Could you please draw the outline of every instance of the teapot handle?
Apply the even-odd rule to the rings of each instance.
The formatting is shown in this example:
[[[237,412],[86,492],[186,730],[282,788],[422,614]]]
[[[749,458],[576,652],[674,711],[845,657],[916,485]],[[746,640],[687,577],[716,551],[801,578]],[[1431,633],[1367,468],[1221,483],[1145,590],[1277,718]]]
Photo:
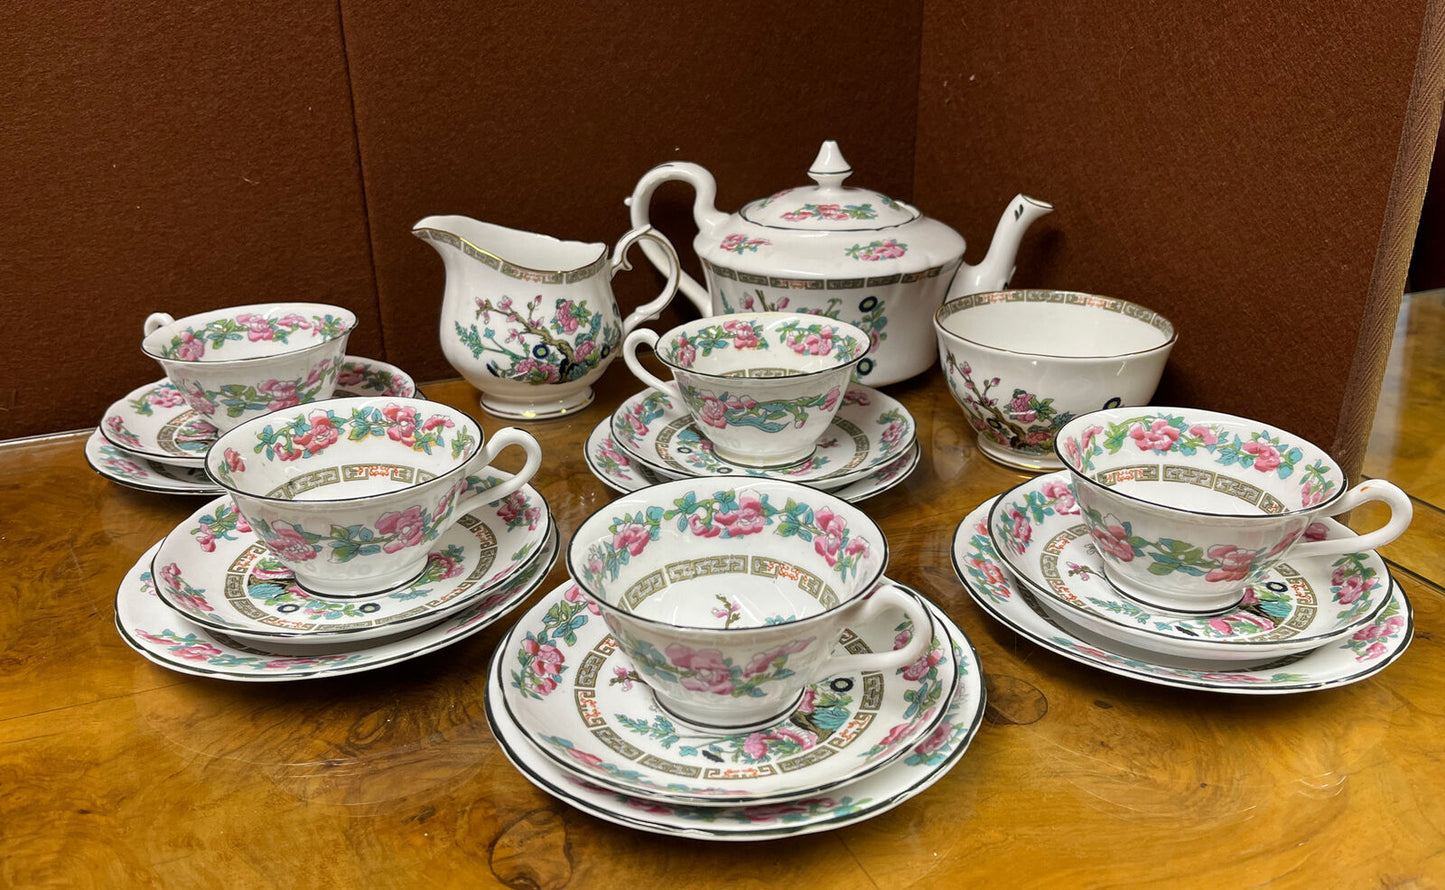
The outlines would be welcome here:
[[[633,229],[624,235],[615,246],[611,259],[611,275],[615,276],[618,271],[632,268],[626,257],[626,252],[632,245],[641,241],[645,253],[650,246],[661,252],[663,262],[652,260],[659,270],[667,274],[667,281],[663,289],[656,298],[640,306],[622,321],[622,334],[626,337],[638,324],[653,318],[665,308],[676,292],[682,275],[676,252],[669,240],[650,225],[644,224]]]
[[[670,162],[658,166],[644,174],[637,184],[633,193],[625,202],[630,208],[631,224],[636,227],[650,225],[649,208],[652,196],[657,187],[665,182],[677,180],[690,184],[695,190],[693,213],[700,229],[706,231],[721,225],[728,217],[715,209],[716,181],[706,169],[697,164],[689,162]],[[711,299],[705,287],[687,273],[679,270],[679,289],[697,308],[703,317],[713,315]],[[640,246],[647,257],[660,272],[668,273],[664,263],[665,253],[654,243],[644,243]]]

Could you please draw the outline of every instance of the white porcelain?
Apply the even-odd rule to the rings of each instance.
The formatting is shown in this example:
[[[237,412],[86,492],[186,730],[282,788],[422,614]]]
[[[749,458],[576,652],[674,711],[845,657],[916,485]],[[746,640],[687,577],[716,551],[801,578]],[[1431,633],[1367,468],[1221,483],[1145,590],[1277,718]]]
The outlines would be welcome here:
[[[1023,234],[1032,221],[1054,209],[1047,203],[1018,194],[1002,214],[986,256],[977,267],[962,262],[965,240],[946,224],[923,216],[916,208],[875,191],[843,186],[852,171],[834,141],[826,141],[807,172],[815,185],[787,189],[747,204],[736,214],[725,214],[715,209],[716,180],[705,168],[691,162],[668,162],[643,175],[629,200],[633,225],[648,224],[650,200],[657,187],[672,180],[687,183],[695,189],[693,213],[698,229],[694,244],[708,287],[683,273],[679,289],[706,315],[748,311],[786,311],[819,314],[856,325],[870,334],[874,350],[857,368],[857,380],[878,386],[912,377],[930,367],[936,355],[931,317],[945,297],[1002,289],[1012,275],[1017,249]],[[665,255],[644,245],[644,252],[660,268],[667,268]]]
[[[223,492],[200,468],[176,466],[149,460],[143,456],[115,446],[97,429],[88,438],[85,444],[85,459],[98,474],[114,482],[138,490],[168,494],[195,495],[212,497]]]
[[[179,390],[168,380],[163,379],[137,388],[113,404],[106,411],[99,429],[108,441],[120,448],[156,463],[200,469],[204,464],[205,453],[217,436],[217,429],[189,406]],[[347,355],[338,370],[334,396],[392,395],[420,397],[412,378],[399,368],[376,360]],[[220,490],[206,478],[213,494]]]
[[[505,710],[510,721],[525,728],[536,748],[573,776],[626,793],[672,803],[731,806],[785,801],[813,795],[887,767],[935,730],[960,679],[946,631],[935,624],[932,647],[915,662],[892,671],[840,671],[809,685],[796,709],[777,722],[749,732],[701,731],[678,723],[656,706],[650,690],[595,612],[596,608],[576,586],[568,584],[531,608],[498,646],[507,654],[497,668],[503,672],[503,696],[492,705]],[[901,633],[895,617],[877,616],[870,622],[848,625],[837,642],[851,652],[890,651]]]
[[[442,352],[453,368],[480,392],[480,407],[497,416],[516,419],[557,417],[576,412],[593,401],[592,384],[605,372],[627,332],[664,309],[677,289],[678,263],[670,242],[646,225],[627,232],[613,248],[610,260],[606,244],[565,241],[454,215],[426,217],[414,225],[413,234],[432,246],[442,257],[446,273],[439,332]],[[660,294],[622,319],[610,282],[619,270],[630,269],[625,252],[638,241],[656,250],[668,279]]]
[[[569,574],[594,603],[663,710],[693,726],[740,729],[764,725],[791,711],[807,686],[835,671],[888,671],[911,663],[926,651],[933,633],[922,604],[892,585],[881,584],[887,561],[887,543],[880,529],[862,511],[831,495],[793,483],[761,479],[739,480],[733,488],[715,478],[667,482],[621,496],[583,521],[566,549]],[[884,654],[837,653],[833,644],[844,627],[870,622],[880,612],[907,617],[917,630],[903,647]]]
[[[1179,615],[1145,608],[1114,588],[1100,570],[1100,558],[1069,487],[1067,472],[1060,471],[1021,484],[1000,496],[988,518],[994,547],[1019,583],[1039,594],[1038,601],[1051,615],[1128,646],[1156,654],[1159,659],[1193,659],[1219,666],[1225,664],[1257,664],[1313,649],[1345,637],[1372,620],[1390,596],[1390,577],[1383,560],[1373,551],[1279,563],[1246,587],[1243,602],[1233,611],[1211,616]],[[1333,520],[1321,519],[1307,531],[1307,538],[1355,538],[1354,533]]]
[[[986,697],[977,655],[969,639],[941,610],[928,606],[933,624],[952,638],[958,683],[938,726],[898,760],[859,779],[820,790],[815,796],[778,803],[731,806],[688,806],[660,801],[651,795],[633,797],[587,782],[564,770],[538,750],[534,743],[537,728],[518,724],[500,704],[504,699],[505,662],[511,657],[510,646],[498,645],[492,660],[485,703],[488,722],[505,755],[529,781],[558,800],[608,822],[662,835],[720,841],[749,841],[787,838],[834,829],[866,820],[887,812],[932,786],[959,761],[982,722]],[[543,599],[543,603],[555,603],[570,582]]]
[[[343,307],[303,302],[279,302],[224,308],[176,319],[165,313],[153,313],[145,319],[142,351],[159,363],[190,406],[221,432],[272,410],[331,397],[350,332],[356,327],[356,315]]]
[[[725,318],[696,320],[679,325],[661,335],[647,328],[633,331],[624,342],[624,359],[631,372],[650,389],[686,405],[717,455],[733,463],[764,468],[790,466],[810,458],[839,408],[853,371],[869,349],[866,334],[854,326],[809,316],[783,313],[743,313]],[[646,345],[671,374],[671,382],[659,378],[641,364],[636,350]]]
[[[483,598],[464,609],[416,631],[364,643],[315,646],[244,642],[188,621],[160,601],[151,572],[152,559],[159,542],[140,557],[119,585],[115,602],[115,623],[122,640],[141,656],[162,667],[185,674],[240,682],[280,682],[341,676],[386,667],[445,648],[467,638],[506,617],[541,585],[555,562],[559,546],[555,527],[540,556]]]
[[[969,295],[944,303],[934,315],[936,346],[949,388],[976,434],[979,448],[988,457],[1015,468],[1036,471],[1063,468],[1054,451],[1054,439],[1060,427],[1076,416],[1102,408],[1145,404],[1152,397],[1177,337],[1173,324],[1154,311],[1120,299],[1058,290],[1011,290]]]
[[[483,440],[483,430],[468,414],[437,402],[396,397],[334,399],[281,410],[249,421],[221,435],[207,453],[206,471],[226,489],[263,543],[308,592],[333,596],[361,596],[409,584],[425,570],[432,543],[465,514],[506,497],[530,481],[541,461],[541,447],[529,433],[508,427]],[[524,466],[504,482],[487,471],[499,453],[512,446],[525,454]]]
[[[648,466],[633,458],[612,439],[612,418],[607,418],[595,425],[584,446],[584,456],[594,476],[614,490],[625,493],[672,478],[659,476]],[[858,480],[838,488],[824,489],[852,504],[884,492],[904,481],[916,468],[921,459],[921,450],[916,442],[905,454]]]
[[[860,480],[905,454],[916,440],[916,422],[903,404],[884,393],[855,383],[844,394],[841,405],[827,432],[817,440],[812,456],[800,464],[776,468],[762,468],[727,461],[717,454],[687,408],[665,394],[647,390],[626,399],[612,415],[612,430],[615,442],[656,473],[678,479],[706,475],[736,475],[801,482],[819,488],[838,488]]]
[[[407,585],[370,596],[339,599],[314,595],[294,584],[294,576],[259,542],[228,496],[218,498],[195,512],[167,535],[154,557],[153,570],[161,600],[189,620],[208,629],[243,640],[321,644],[375,639],[433,623],[465,607],[518,573],[539,554],[550,534],[551,516],[539,492],[526,485],[498,503],[482,505],[462,517],[431,545],[424,572]]]
[[[1291,433],[1254,420],[1191,408],[1114,408],[1078,417],[1063,427],[1057,439],[1057,452],[1069,469],[1071,485],[1102,558],[1101,568],[1116,587],[1149,607],[1177,612],[1214,613],[1232,610],[1242,600],[1244,586],[1255,581],[1283,558],[1294,562],[1378,549],[1396,539],[1408,526],[1413,510],[1409,496],[1389,482],[1373,478],[1346,490],[1344,473],[1325,451]],[[1335,516],[1373,500],[1388,506],[1391,516],[1384,526],[1355,540],[1334,539],[1300,542],[1309,526],[1322,517]]]
[[[1019,584],[995,550],[989,533],[988,516],[996,498],[990,498],[963,518],[954,535],[952,554],[954,569],[975,604],[1009,628],[1045,648],[1084,665],[1163,686],[1252,695],[1288,694],[1337,687],[1367,679],[1394,662],[1407,649],[1413,634],[1413,611],[1401,587],[1391,584],[1391,597],[1371,621],[1344,639],[1274,662],[1247,668],[1233,666],[1195,667],[1163,665],[1153,654],[1141,652],[1095,636],[1083,637],[1078,628],[1057,622],[1042,609],[1029,589]]]

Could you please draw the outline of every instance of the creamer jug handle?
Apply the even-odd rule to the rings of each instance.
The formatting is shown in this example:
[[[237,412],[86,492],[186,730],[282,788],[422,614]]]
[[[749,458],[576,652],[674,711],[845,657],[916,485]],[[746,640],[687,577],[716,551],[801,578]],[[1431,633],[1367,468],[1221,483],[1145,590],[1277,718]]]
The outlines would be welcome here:
[[[649,210],[651,198],[657,187],[665,182],[677,180],[690,184],[695,189],[694,216],[700,230],[706,233],[720,226],[728,217],[715,209],[716,181],[705,168],[690,162],[671,162],[657,166],[642,176],[631,196],[624,201],[630,208],[630,219],[634,227],[650,225]],[[713,315],[711,299],[705,287],[687,273],[680,270],[678,288],[697,308],[704,317]],[[654,242],[644,242],[641,246],[644,253],[658,270],[667,273],[665,252]]]
[[[662,262],[652,260],[653,264],[667,275],[667,282],[658,296],[634,310],[622,321],[622,333],[624,337],[639,324],[656,316],[667,306],[678,289],[679,279],[682,274],[675,250],[669,240],[650,225],[644,224],[626,233],[615,246],[611,259],[611,273],[614,277],[618,271],[632,268],[626,257],[627,250],[634,244],[640,242],[645,253],[650,246],[662,254]]]

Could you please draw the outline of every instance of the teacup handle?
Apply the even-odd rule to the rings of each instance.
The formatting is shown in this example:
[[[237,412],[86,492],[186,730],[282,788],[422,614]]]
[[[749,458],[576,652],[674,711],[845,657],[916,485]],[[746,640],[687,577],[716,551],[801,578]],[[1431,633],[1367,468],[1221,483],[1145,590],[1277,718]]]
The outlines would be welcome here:
[[[640,306],[622,321],[622,333],[628,334],[639,324],[654,317],[666,307],[679,288],[680,266],[674,247],[667,238],[650,225],[642,225],[626,233],[616,245],[611,258],[611,276],[615,277],[618,271],[632,268],[626,257],[627,250],[634,244],[644,240],[653,242],[661,248],[663,259],[656,264],[661,271],[665,260],[667,281],[659,296]]]
[[[509,479],[492,485],[470,468],[467,478],[467,491],[456,506],[455,511],[465,512],[483,503],[492,503],[508,496],[529,482],[541,463],[541,448],[534,436],[524,430],[509,427],[499,430],[486,441],[483,448],[472,458],[471,465],[479,470],[490,466],[498,453],[510,446],[520,447],[526,455],[524,466]]]
[[[1391,512],[1390,519],[1381,527],[1365,534],[1295,544],[1286,552],[1285,559],[1289,560],[1354,553],[1380,548],[1394,541],[1406,530],[1413,516],[1413,505],[1408,495],[1394,484],[1384,480],[1373,479],[1364,481],[1344,494],[1332,510],[1331,515],[1347,512],[1367,502],[1378,501],[1387,505]]]
[[[146,337],[160,328],[173,323],[174,319],[172,315],[162,312],[158,312],[148,315],[143,324],[143,333]]]
[[[680,401],[680,394],[676,383],[664,381],[653,374],[644,367],[636,356],[637,349],[644,344],[655,352],[659,334],[649,328],[640,328],[629,334],[623,343],[623,359],[630,371],[640,380],[650,388],[672,399]]]
[[[832,656],[821,671],[823,675],[846,671],[885,671],[903,668],[922,657],[931,649],[934,636],[933,621],[922,600],[894,585],[877,588],[863,604],[857,615],[850,623],[865,624],[881,612],[893,608],[900,609],[912,623],[912,637],[903,648],[889,651],[859,654],[846,653]]]

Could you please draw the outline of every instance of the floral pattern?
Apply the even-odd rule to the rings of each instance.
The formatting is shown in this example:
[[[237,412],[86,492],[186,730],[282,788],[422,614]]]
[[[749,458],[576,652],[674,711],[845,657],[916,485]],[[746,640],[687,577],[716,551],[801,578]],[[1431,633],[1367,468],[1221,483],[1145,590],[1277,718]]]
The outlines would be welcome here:
[[[1238,585],[1257,578],[1300,537],[1298,531],[1285,535],[1276,545],[1258,550],[1250,550],[1231,544],[1206,545],[1170,537],[1154,540],[1135,534],[1131,522],[1090,508],[1085,511],[1094,545],[1122,563],[1148,557],[1147,571],[1152,575],[1163,577],[1178,573],[1229,586]]]
[[[1059,430],[1076,416],[1071,413],[1059,411],[1053,404],[1053,399],[1040,397],[1021,388],[1015,388],[1007,399],[990,393],[1003,383],[999,377],[983,379],[981,388],[968,361],[959,362],[951,350],[945,349],[944,361],[947,369],[947,379],[952,393],[963,408],[972,426],[980,435],[1011,451],[1033,455],[1052,454],[1054,441]],[[1113,407],[1120,401],[1115,397],[1107,401],[1103,407]]]
[[[486,352],[499,356],[485,363],[488,372],[499,378],[533,384],[555,384],[578,380],[598,370],[610,357],[621,337],[621,327],[611,315],[588,308],[584,301],[556,298],[545,315],[542,307],[543,297],[540,293],[520,307],[509,297],[503,297],[494,303],[490,297],[476,299],[476,316],[482,325],[453,323],[457,337],[477,360]],[[492,318],[494,312],[505,335],[500,340]]]
[[[1106,426],[1089,426],[1079,435],[1062,441],[1065,455],[1071,464],[1082,471],[1092,473],[1097,470],[1097,458],[1105,454],[1115,455],[1128,450],[1152,455],[1175,454],[1186,457],[1207,454],[1215,466],[1248,469],[1283,480],[1290,478],[1297,472],[1301,508],[1308,508],[1323,503],[1339,485],[1334,473],[1321,459],[1303,464],[1305,450],[1263,430],[1255,431],[1245,438],[1216,424],[1192,423],[1180,415],[1147,414],[1110,423]]]
[[[756,252],[759,247],[772,244],[769,240],[760,238],[750,238],[743,234],[732,234],[725,237],[719,245],[721,249],[739,254],[746,252]]]
[[[319,342],[334,339],[347,330],[346,322],[329,314],[322,316],[304,316],[293,312],[273,319],[253,313],[241,313],[232,318],[225,317],[213,319],[200,328],[189,327],[176,334],[160,351],[164,358],[182,361],[199,361],[211,350],[222,350],[227,343],[236,341],[288,343],[290,338],[299,333],[311,336]]]
[[[425,415],[412,406],[393,403],[380,407],[373,405],[352,408],[345,418],[333,408],[319,407],[304,415],[298,414],[287,423],[265,425],[256,435],[253,453],[264,454],[267,460],[291,461],[309,458],[321,453],[344,437],[350,441],[363,441],[369,438],[384,438],[418,452],[432,454],[434,449],[449,449],[453,459],[460,458],[475,439],[465,426],[458,428],[450,417],[442,413]],[[227,452],[225,463],[216,470],[223,481],[233,485],[235,476],[245,471],[244,463],[237,464]],[[448,436],[447,431],[455,428],[455,434]]]
[[[837,204],[820,204],[804,203],[794,210],[782,213],[780,218],[793,222],[812,220],[831,221],[872,220],[877,218],[878,213],[870,203],[841,205]]]
[[[841,388],[835,386],[825,393],[788,399],[770,399],[760,402],[746,395],[737,395],[727,391],[716,393],[690,385],[680,384],[679,389],[682,396],[702,423],[720,429],[743,426],[756,428],[765,432],[778,432],[790,426],[802,428],[809,419],[811,409],[820,409],[824,412],[834,412],[841,396]]]
[[[278,410],[317,400],[324,388],[335,381],[339,365],[325,357],[311,367],[306,376],[287,380],[269,379],[258,385],[244,384],[225,384],[216,389],[208,389],[196,380],[182,379],[180,392],[187,404],[202,416],[210,417],[222,412],[229,417],[241,417],[248,414]]]
[[[661,539],[663,523],[675,520],[678,531],[702,537],[740,538],[770,529],[779,537],[795,537],[813,544],[816,553],[844,580],[857,572],[860,560],[871,551],[868,540],[853,535],[844,518],[827,507],[816,508],[789,497],[782,508],[771,502],[769,494],[727,488],[702,499],[692,490],[668,508],[656,506],[612,518],[609,528],[613,539],[590,544],[583,569],[585,578],[594,585],[619,576],[620,569],[642,553],[650,543]]]
[[[844,250],[845,255],[856,260],[875,262],[900,258],[905,255],[909,245],[890,239],[876,239],[865,245],[861,244],[856,244]]]
[[[592,615],[600,614],[597,606],[588,599],[576,585],[570,585],[560,599],[553,604],[542,619],[543,628],[538,634],[529,629],[520,642],[514,668],[510,673],[511,685],[527,697],[541,699],[557,689],[564,674],[570,668],[559,642],[568,647],[576,646],[578,630],[586,625]]]

